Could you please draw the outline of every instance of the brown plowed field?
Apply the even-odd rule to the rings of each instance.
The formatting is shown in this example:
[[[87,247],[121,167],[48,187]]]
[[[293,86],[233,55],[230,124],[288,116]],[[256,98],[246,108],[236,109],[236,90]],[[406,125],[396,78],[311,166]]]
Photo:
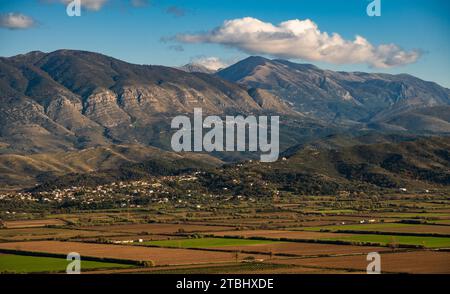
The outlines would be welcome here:
[[[255,251],[255,252],[279,254],[281,253],[286,254],[290,254],[302,256],[332,255],[353,254],[365,254],[372,252],[390,251],[391,249],[384,247],[353,246],[347,245],[320,244],[310,243],[288,242],[283,243],[261,244],[242,246],[234,246],[214,247],[217,249],[221,249],[239,251]]]
[[[0,230],[0,239],[11,241],[35,240],[40,239],[64,238],[85,237],[99,237],[104,236],[123,235],[123,234],[112,232],[100,232],[80,230],[53,228],[22,228],[20,229],[4,229]]]
[[[200,225],[178,224],[128,224],[126,225],[115,225],[101,226],[81,227],[81,229],[85,229],[101,231],[116,232],[120,232],[132,234],[145,232],[151,234],[172,234],[177,232],[181,229],[187,232],[219,231],[232,230],[234,227],[224,226],[214,226]]]
[[[212,232],[210,233],[219,236],[231,236],[254,237],[277,238],[300,239],[311,239],[332,238],[336,238],[337,234],[335,233],[312,232],[304,231],[265,230],[247,230],[245,231],[232,231]],[[337,236],[351,236],[351,234],[340,234]]]
[[[108,245],[104,244],[98,244],[75,242],[43,241],[35,241],[33,242],[24,242],[0,243],[0,249],[9,249],[36,252],[40,252],[62,254],[67,254],[70,252],[76,252],[80,254],[82,259],[85,256],[134,260],[138,261],[145,260],[152,260],[157,265],[205,264],[209,263],[228,262],[233,262],[235,259],[234,253],[181,249],[155,248],[139,246]],[[249,255],[240,254],[239,259],[244,258]],[[263,256],[258,256],[252,255],[258,258],[266,258]]]
[[[65,225],[65,222],[61,220],[57,219],[43,219],[41,220],[27,220],[9,221],[5,221],[4,223],[7,229],[8,228],[24,228],[39,227],[43,227],[51,225],[54,226],[58,226]]]
[[[385,254],[381,253],[381,272],[404,273],[437,274],[443,273],[448,274],[450,273],[450,252],[417,251],[415,252],[409,252]],[[296,259],[276,260],[272,261],[273,263],[290,264],[304,266],[308,266],[335,269],[344,269],[365,270],[369,262],[366,260],[366,256],[362,255],[357,256],[352,256],[332,257],[318,258]]]
[[[136,234],[130,235],[126,235],[122,233],[116,233],[113,232],[109,233],[111,235],[115,234],[115,236],[109,236],[111,237],[106,236],[102,238],[105,239],[109,241],[122,241],[129,240],[138,241],[138,239],[142,239],[144,241],[155,241],[166,240],[183,239],[186,237],[180,236],[158,235],[134,235]],[[83,242],[96,241],[100,238],[98,237],[94,237],[90,238],[71,238],[71,241],[81,241]],[[108,234],[107,232],[100,232],[100,234],[104,233]]]

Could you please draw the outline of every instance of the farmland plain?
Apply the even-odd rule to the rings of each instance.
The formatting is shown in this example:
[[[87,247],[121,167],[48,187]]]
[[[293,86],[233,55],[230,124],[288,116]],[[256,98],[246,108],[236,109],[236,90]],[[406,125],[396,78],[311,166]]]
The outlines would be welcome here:
[[[67,264],[67,260],[63,258],[47,257],[6,254],[0,254],[0,273],[41,273],[52,272],[57,273],[66,271]],[[102,262],[86,260],[82,260],[80,263],[81,268],[85,270],[116,269],[130,268],[132,265]]]
[[[382,273],[450,273],[450,241],[449,210],[434,204],[448,201],[446,195],[415,195],[393,194],[373,200],[358,200],[332,196],[292,197],[262,200],[237,199],[232,202],[212,200],[208,203],[202,203],[202,209],[174,202],[152,204],[145,207],[97,210],[61,211],[44,214],[31,211],[24,214],[8,215],[0,232],[0,260],[4,261],[0,271],[22,273],[45,272],[51,273],[63,271],[68,262],[64,257],[70,252],[77,252],[82,256],[82,273],[139,273],[152,274],[185,273],[278,273],[290,274],[364,273],[367,265],[366,255],[370,252],[381,253]]]

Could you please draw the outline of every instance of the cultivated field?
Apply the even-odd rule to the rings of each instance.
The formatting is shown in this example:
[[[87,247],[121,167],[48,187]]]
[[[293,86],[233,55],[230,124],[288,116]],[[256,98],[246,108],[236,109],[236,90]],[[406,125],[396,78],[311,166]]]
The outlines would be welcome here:
[[[0,254],[0,273],[33,273],[66,272],[67,260],[63,258],[45,257],[31,256],[7,254]],[[81,261],[80,265],[82,269],[92,271],[92,270],[109,269],[113,268],[118,269],[130,268],[132,265],[121,264],[117,263],[112,263],[93,261]]]
[[[138,244],[165,247],[193,248],[204,248],[229,247],[238,246],[246,247],[258,245],[276,244],[277,242],[265,240],[238,239],[229,238],[200,238],[196,239],[181,239],[158,241],[151,241],[140,243]]]
[[[324,244],[293,242],[275,242],[270,244],[260,244],[241,246],[234,246],[218,247],[218,249],[243,251],[242,252],[248,251],[257,252],[275,255],[310,256],[332,255],[355,254],[366,254],[370,252],[374,252],[391,251],[391,249],[386,247],[360,246],[326,244]]]
[[[23,229],[12,229],[0,230],[0,240],[9,241],[39,240],[60,239],[75,238],[96,237],[119,236],[124,234],[112,232],[101,232],[84,230],[80,230],[56,228],[25,228]]]
[[[313,231],[365,231],[369,232],[402,233],[427,234],[431,234],[450,235],[450,226],[443,226],[435,225],[433,226],[427,225],[407,224],[399,223],[383,223],[379,224],[363,224],[351,225],[329,226],[324,226],[312,227],[304,228],[304,230]]]
[[[63,221],[58,219],[45,219],[43,220],[29,220],[9,221],[5,221],[4,224],[6,228],[28,228],[36,227],[57,226],[61,226],[67,224]]]
[[[220,226],[197,225],[183,224],[132,224],[128,225],[123,225],[101,226],[82,227],[79,229],[84,229],[107,232],[126,233],[134,233],[157,234],[171,234],[181,232],[185,232],[192,233],[196,232],[213,231],[223,231],[232,229],[232,227]]]
[[[421,252],[412,252],[381,254],[381,266],[382,272],[398,273],[402,273],[443,274],[441,273],[450,274],[450,254],[446,252],[420,251]],[[344,256],[340,257],[315,258],[305,259],[293,259],[279,260],[271,261],[274,263],[285,264],[289,264],[298,266],[327,269],[336,269],[361,271],[366,269],[367,265],[366,256]]]
[[[349,242],[372,243],[376,243],[380,245],[393,246],[391,247],[404,246],[416,246],[428,248],[450,248],[450,237],[429,237],[415,236],[411,236],[381,235],[367,234],[361,235],[339,236],[339,234],[333,238],[327,238],[322,240],[327,241],[342,241]]]
[[[244,231],[233,231],[213,232],[209,232],[216,236],[237,236],[247,238],[267,238],[278,239],[282,238],[292,240],[296,240],[300,239],[309,240],[322,239],[334,237],[337,235],[333,233],[312,232],[304,231],[275,230],[246,230]],[[339,234],[342,236],[352,236],[349,234]]]
[[[447,196],[393,194],[380,197],[375,201],[371,199],[346,199],[330,196],[291,197],[275,200],[221,202],[215,199],[209,203],[202,203],[202,209],[171,203],[155,204],[133,209],[84,210],[71,212],[63,211],[45,215],[41,211],[22,214],[25,219],[9,214],[0,231],[0,251],[1,271],[22,273],[63,271],[68,262],[64,257],[70,252],[80,252],[82,261],[82,273],[139,273],[154,274],[177,273],[219,273],[284,274],[365,273],[368,262],[365,258],[369,252],[379,252],[382,257],[382,271],[388,273],[450,273],[450,211]]]
[[[235,254],[226,252],[215,252],[195,250],[150,247],[136,246],[129,246],[85,243],[77,242],[40,241],[39,241],[33,242],[13,242],[0,244],[0,249],[4,249],[17,250],[31,252],[40,252],[58,254],[66,254],[69,252],[77,252],[82,256],[140,261],[153,261],[157,266],[166,265],[197,264],[218,263],[229,262],[235,260]],[[243,254],[237,258],[240,260],[248,256]]]

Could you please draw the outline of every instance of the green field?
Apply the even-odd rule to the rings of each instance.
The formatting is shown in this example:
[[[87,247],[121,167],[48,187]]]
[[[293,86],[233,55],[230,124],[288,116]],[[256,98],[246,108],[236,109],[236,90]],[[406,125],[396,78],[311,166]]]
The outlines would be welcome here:
[[[397,234],[403,234],[420,235],[431,234],[450,235],[450,227],[441,226],[437,225],[417,224],[393,223],[378,223],[376,224],[364,224],[342,225],[321,226],[311,227],[298,228],[298,230],[307,231],[314,231],[319,232],[323,231],[340,232],[352,232],[356,233],[364,231],[365,232],[377,233],[379,232],[396,235]]]
[[[346,225],[324,226],[310,227],[302,228],[302,230],[309,231],[318,231],[325,230],[329,231],[346,230],[358,230],[363,231],[361,230],[373,231],[377,231],[386,229],[399,228],[411,226],[412,225],[407,224],[395,223],[382,223],[380,224],[362,224]]]
[[[450,220],[438,220],[434,221],[426,221],[429,223],[437,224],[450,225]]]
[[[345,236],[334,238],[327,238],[322,240],[344,241],[363,242],[378,243],[382,245],[386,245],[392,243],[396,244],[413,245],[424,246],[428,248],[450,248],[450,238],[436,237],[405,236],[381,235],[367,234],[359,235]]]
[[[56,272],[65,272],[66,268],[69,263],[66,259],[61,258],[29,256],[6,254],[0,254],[0,273],[33,273]],[[88,270],[112,268],[125,268],[132,267],[132,265],[122,264],[91,261],[85,261],[81,260],[81,271]]]
[[[190,248],[209,248],[213,247],[234,246],[256,245],[259,244],[268,244],[275,243],[275,241],[263,240],[242,239],[224,238],[201,238],[197,239],[182,239],[172,240],[150,241],[139,243],[141,245],[148,245],[164,247]]]
[[[382,213],[378,216],[383,217],[406,218],[420,219],[421,218],[448,218],[450,214],[443,212],[421,212],[423,213],[415,212],[390,212],[388,213]]]

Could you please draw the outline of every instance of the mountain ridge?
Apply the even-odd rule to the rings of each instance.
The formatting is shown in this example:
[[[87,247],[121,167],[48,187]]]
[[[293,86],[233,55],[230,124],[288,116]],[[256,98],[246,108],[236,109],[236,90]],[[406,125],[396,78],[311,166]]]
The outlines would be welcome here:
[[[206,67],[200,64],[196,63],[189,63],[179,67],[176,68],[186,72],[193,73],[198,73],[213,74],[217,72],[217,70],[213,70]]]
[[[363,144],[352,145],[347,143],[337,148],[329,148],[308,144],[288,154],[283,159],[273,163],[263,163],[256,161],[249,161],[215,166],[213,162],[203,161],[202,167],[191,160],[174,161],[172,157],[162,162],[154,158],[139,164],[126,162],[111,169],[101,169],[95,172],[73,173],[58,175],[41,175],[38,180],[40,184],[28,191],[45,191],[76,186],[94,186],[121,180],[138,179],[171,174],[191,174],[198,171],[198,181],[190,187],[195,191],[209,191],[209,193],[223,193],[224,189],[236,196],[241,195],[253,197],[272,197],[275,190],[296,195],[335,195],[341,192],[358,194],[392,192],[405,187],[409,190],[422,191],[430,189],[441,189],[450,186],[450,138],[430,137],[432,138],[410,140],[406,142]],[[339,141],[346,138],[334,138]]]
[[[450,90],[408,75],[399,75],[335,72],[321,69],[311,64],[298,64],[284,60],[271,60],[257,56],[252,56],[214,74],[190,73],[170,67],[132,64],[101,54],[85,51],[63,49],[48,53],[33,51],[26,54],[0,58],[0,153],[21,153],[25,154],[81,150],[86,148],[114,144],[138,144],[170,150],[170,118],[178,114],[191,115],[194,107],[201,107],[205,115],[270,114],[282,116],[282,144],[297,144],[308,136],[319,136],[336,129],[353,133],[366,130],[374,130],[389,133],[450,134]]]
[[[277,106],[286,109],[282,100],[266,103],[267,107],[263,108],[244,88],[214,76],[198,73],[188,73],[169,67],[145,65],[135,65],[103,55],[85,51],[60,50],[49,53],[36,52],[0,59],[0,123],[0,142],[8,144],[14,149],[25,152],[45,152],[51,150],[70,150],[114,143],[140,143],[146,145],[157,140],[162,128],[166,131],[170,130],[170,117],[175,115],[193,113],[193,108],[200,106],[205,114],[277,112]],[[273,96],[266,99],[279,99]],[[292,110],[289,115],[296,115]]]
[[[450,89],[444,88],[433,82],[424,81],[411,75],[405,74],[394,75],[381,73],[348,72],[324,70],[310,64],[300,64],[278,59],[272,60],[261,57],[252,56],[216,73],[221,77],[249,88],[257,88],[264,89],[286,101],[296,110],[311,117],[333,123],[337,120],[360,124],[368,124],[391,119],[400,113],[402,114],[422,108],[450,105]],[[443,132],[449,132],[450,130],[447,126]],[[423,125],[421,129],[428,130]]]

